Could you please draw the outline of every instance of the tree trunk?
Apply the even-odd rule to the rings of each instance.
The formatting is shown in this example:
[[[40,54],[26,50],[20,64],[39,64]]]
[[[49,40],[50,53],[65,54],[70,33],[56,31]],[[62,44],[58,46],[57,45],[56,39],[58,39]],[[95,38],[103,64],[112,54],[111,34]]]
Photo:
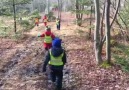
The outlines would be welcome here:
[[[91,37],[91,33],[92,27],[91,29],[92,23],[92,16],[93,6],[91,6],[91,10],[90,19],[90,26],[89,35],[89,39]]]
[[[49,14],[49,0],[46,1],[47,5],[47,14]]]
[[[106,8],[105,13],[105,23],[106,37],[106,59],[109,64],[110,64],[111,60],[111,54],[110,41],[110,0],[106,0],[106,5],[105,10]]]
[[[83,13],[78,12],[81,11],[85,10],[84,9],[84,5],[81,5],[79,2],[79,0],[76,0],[75,4],[76,3],[75,7],[76,6],[75,8],[76,12],[76,25],[81,26],[82,25],[82,21]]]
[[[16,16],[15,5],[15,1],[13,0],[13,5],[14,17],[14,31],[16,34],[17,29],[16,31]]]
[[[62,0],[60,0],[60,6],[59,4],[60,8],[60,11],[59,9],[60,15],[60,20],[61,22],[61,18],[62,6]]]
[[[58,19],[59,17],[59,0],[58,1]]]
[[[95,6],[95,17],[96,21],[95,19],[95,25],[94,38],[94,43],[95,53],[95,57],[98,64],[101,64],[102,62],[101,51],[99,51],[103,49],[102,48],[99,42],[100,40],[99,34],[100,26],[100,15],[99,4],[99,0],[94,0]]]
[[[78,8],[79,10],[78,4],[78,0],[75,1],[76,4],[75,4],[76,16],[76,25],[78,22]]]
[[[80,13],[80,27],[82,24],[83,13]],[[82,12],[84,9],[84,5],[80,5],[81,8],[80,9]]]
[[[104,29],[103,31],[104,27],[103,29],[104,25],[103,21],[104,22],[105,10],[105,3],[104,1],[104,5],[103,12],[101,22],[101,26],[100,31],[101,29],[100,34],[101,41],[103,39],[104,35],[103,36]]]

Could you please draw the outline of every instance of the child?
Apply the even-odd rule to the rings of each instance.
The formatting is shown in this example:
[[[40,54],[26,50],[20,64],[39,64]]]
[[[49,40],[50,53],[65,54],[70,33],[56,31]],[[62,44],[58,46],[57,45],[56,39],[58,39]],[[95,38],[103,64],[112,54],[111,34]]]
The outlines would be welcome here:
[[[39,18],[36,17],[35,20],[35,25],[39,26]]]
[[[40,35],[37,36],[40,37],[44,37],[44,46],[45,50],[47,50],[51,48],[52,46],[52,41],[55,37],[55,36],[51,31],[51,27],[50,29],[47,25],[46,30],[46,31]]]
[[[55,38],[52,43],[52,47],[48,52],[46,56],[46,58],[44,62],[43,71],[44,72],[46,72],[46,68],[47,64],[49,64],[50,72],[50,74],[52,82],[56,82],[56,90],[61,90],[62,88],[63,73],[63,68],[66,62],[66,55],[65,51],[61,46],[61,39],[57,38]]]
[[[47,22],[48,20],[46,15],[44,15],[43,20],[45,28],[47,26]]]
[[[60,19],[58,18],[57,17],[56,22],[57,30],[60,30]]]

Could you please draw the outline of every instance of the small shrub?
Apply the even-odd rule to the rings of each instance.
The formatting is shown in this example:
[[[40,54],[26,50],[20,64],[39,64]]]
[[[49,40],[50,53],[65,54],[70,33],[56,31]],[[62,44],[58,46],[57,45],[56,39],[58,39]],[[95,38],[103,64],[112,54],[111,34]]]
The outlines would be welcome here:
[[[118,44],[117,41],[113,40],[109,41],[111,42],[111,46],[113,47],[117,45]]]
[[[36,9],[37,10],[35,10],[30,14],[35,15],[40,12]]]
[[[12,14],[10,10],[8,10],[10,9],[4,6],[3,8],[0,8],[0,16],[4,16],[3,15],[7,16],[11,16]]]
[[[56,17],[55,17],[53,12],[49,12],[47,15],[48,19],[48,21],[51,21],[56,20]]]
[[[31,21],[31,22],[28,20],[22,20],[20,23],[20,24],[24,29],[24,31],[26,31],[31,29],[35,26],[34,22]]]
[[[31,14],[32,15],[30,15],[32,19],[36,18],[36,17],[40,19],[42,17],[39,15],[39,11],[38,10],[34,10]]]
[[[35,18],[37,18],[41,19],[41,16],[38,14],[34,15],[31,15],[30,18],[31,20]]]
[[[50,17],[51,17],[55,14],[53,12],[49,12],[47,16]]]
[[[27,20],[23,20],[19,23],[23,26],[27,26],[30,25],[29,21]]]
[[[5,37],[3,38],[9,37],[10,32],[10,30],[11,32],[10,27],[6,27],[2,26],[4,27],[0,27],[0,37]]]
[[[27,28],[27,30],[30,30],[34,28],[35,24],[33,23],[31,23]]]

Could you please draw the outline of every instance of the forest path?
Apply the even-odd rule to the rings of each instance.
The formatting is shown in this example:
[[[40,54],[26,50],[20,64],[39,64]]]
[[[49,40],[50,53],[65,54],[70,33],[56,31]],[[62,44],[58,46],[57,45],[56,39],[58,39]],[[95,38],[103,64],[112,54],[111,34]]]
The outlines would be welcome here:
[[[67,55],[67,64],[65,68],[64,67],[63,87],[67,90],[126,90],[129,86],[129,79],[128,75],[121,71],[121,70],[122,69],[117,66],[112,67],[107,69],[101,68],[96,65],[93,47],[93,39],[88,40],[87,38],[86,40],[86,29],[83,27],[78,27],[74,24],[70,22],[71,23],[67,23],[67,21],[63,20],[60,31],[56,30],[55,22],[52,22],[48,23],[55,35],[60,37],[63,41],[63,46],[65,47]],[[44,54],[45,56],[44,50],[42,44],[43,39],[37,37],[38,34],[44,31],[44,27],[42,23],[37,27],[36,25],[30,32],[26,33],[26,36],[22,42],[17,44],[17,43],[10,40],[3,40],[7,42],[5,44],[1,38],[1,44],[0,42],[1,49],[0,54],[2,58],[0,60],[1,61],[0,66],[0,90],[53,90],[53,85],[51,85],[48,81],[46,76],[41,73],[42,64],[42,60],[44,60]]]
[[[1,66],[1,73],[0,85],[0,89],[5,90],[7,89],[12,90],[53,90],[50,84],[48,84],[46,76],[42,75],[41,74],[42,61],[44,57],[44,50],[42,47],[42,38],[38,38],[37,35],[42,32],[44,31],[44,27],[42,23],[37,27],[36,25],[30,32],[26,33],[23,43],[17,44],[16,44],[9,46],[11,48],[6,48],[7,51],[3,51],[1,55],[4,58],[0,59],[6,61],[2,63]],[[54,23],[51,23],[48,25],[52,27],[52,32],[53,32],[58,36],[60,36],[63,40],[64,35],[66,35],[64,32],[64,30],[66,33],[66,31],[69,32],[69,30],[70,29],[65,30],[63,26],[61,31],[56,31],[58,30],[54,29],[55,27]],[[69,85],[67,84],[68,82],[67,77],[70,77],[67,75],[64,76],[64,82],[67,83],[63,85]],[[64,33],[60,34],[62,31],[63,31],[63,32]],[[68,34],[69,35],[70,33],[68,33]],[[7,42],[6,44],[8,44]]]

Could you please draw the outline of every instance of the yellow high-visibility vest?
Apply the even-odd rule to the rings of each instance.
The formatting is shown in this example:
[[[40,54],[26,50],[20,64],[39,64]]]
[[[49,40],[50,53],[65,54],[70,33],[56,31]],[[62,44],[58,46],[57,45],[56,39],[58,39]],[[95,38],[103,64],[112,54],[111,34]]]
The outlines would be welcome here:
[[[47,22],[47,19],[44,19],[44,22]]]
[[[35,21],[36,23],[40,21],[39,20],[38,18],[35,18]]]
[[[52,42],[52,38],[50,34],[50,36],[45,35],[44,40],[45,43],[51,43]]]
[[[50,59],[49,63],[50,65],[59,66],[63,65],[62,56],[63,58],[64,52],[59,56],[58,57],[54,57],[51,52],[51,50],[49,51],[50,55]]]
[[[59,20],[56,20],[56,24],[59,25]]]

